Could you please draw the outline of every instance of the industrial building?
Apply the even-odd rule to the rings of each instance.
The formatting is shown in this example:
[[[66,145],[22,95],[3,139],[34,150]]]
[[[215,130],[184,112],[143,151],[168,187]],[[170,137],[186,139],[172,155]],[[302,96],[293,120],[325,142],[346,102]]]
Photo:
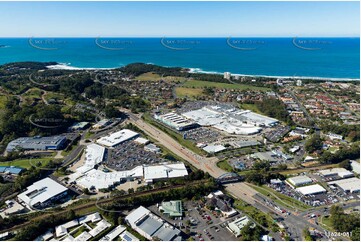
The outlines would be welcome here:
[[[144,237],[149,240],[153,240],[158,239],[162,241],[177,241],[181,240],[181,231],[154,214],[149,210],[142,206],[132,211],[129,215],[125,217],[125,221],[137,232]]]
[[[246,141],[238,141],[232,142],[232,145],[236,148],[242,148],[256,146],[260,145],[260,142],[253,140],[250,140]]]
[[[101,170],[92,169],[87,172],[79,177],[69,175],[69,181],[75,181],[80,186],[84,188],[89,188],[87,189],[94,188],[98,190],[111,187],[116,185],[123,181],[131,180],[136,179],[141,179],[143,176],[143,166],[138,166],[133,169],[127,171],[105,172]]]
[[[354,174],[353,173],[349,171],[344,168],[331,168],[333,169],[328,169],[319,171],[319,174],[324,177],[339,176],[337,177],[344,178],[349,178],[354,176]]]
[[[234,221],[229,223],[227,227],[236,237],[239,237],[241,235],[241,231],[243,227],[247,225],[249,223],[251,223],[251,227],[254,228],[256,225],[252,222],[250,220],[247,216],[244,216]]]
[[[344,192],[351,193],[356,193],[360,191],[360,179],[355,177],[351,178],[345,179],[329,182],[328,181],[328,185],[335,185],[342,189]]]
[[[304,185],[312,183],[312,179],[311,179],[307,176],[296,176],[294,177],[288,178],[286,181],[287,183],[293,187],[303,186]]]
[[[63,149],[67,140],[68,139],[64,136],[55,136],[47,137],[36,136],[32,137],[22,137],[14,140],[10,142],[7,146],[6,151],[10,152],[18,148],[20,148],[26,150],[40,150],[44,151],[49,150],[59,150]]]
[[[17,196],[18,200],[30,209],[35,208],[42,208],[48,206],[53,202],[67,195],[68,189],[64,186],[49,178],[45,178],[36,182],[32,185],[28,187],[25,192],[21,193]]]
[[[97,143],[104,146],[109,147],[113,147],[124,142],[125,141],[130,140],[139,136],[139,134],[131,130],[127,129],[122,129],[124,130],[119,131],[103,137],[97,140]]]
[[[239,134],[248,135],[255,134],[261,131],[263,126],[273,126],[277,124],[278,120],[252,112],[248,110],[241,110],[229,105],[216,105],[214,106],[207,106],[200,109],[187,112],[182,114],[184,116],[189,119],[193,120],[197,123],[202,126],[211,126],[213,127],[231,134]]]
[[[273,163],[277,162],[277,156],[274,152],[270,151],[266,151],[268,152],[258,152],[250,155],[252,158],[261,160],[262,161],[267,161],[271,163]]]
[[[326,191],[326,189],[322,187],[322,186],[318,184],[314,184],[314,185],[305,186],[297,188],[296,187],[296,191],[300,193],[305,196],[308,195],[312,195],[316,194],[325,193]]]
[[[144,138],[140,137],[139,137],[134,140],[134,141],[139,144],[144,145],[146,145],[150,143],[150,141]]]
[[[83,165],[77,168],[75,173],[72,173],[69,177],[70,181],[73,181],[85,174],[87,172],[93,169],[95,166],[103,161],[106,148],[96,144],[91,144],[86,147],[84,155],[84,161]]]
[[[122,171],[106,172],[93,168],[83,173],[83,169],[79,168],[80,170],[70,175],[69,176],[69,182],[75,182],[82,187],[90,189],[90,188],[94,188],[98,190],[104,188],[108,188],[116,185],[122,182],[137,179],[141,179],[143,178],[146,183],[151,183],[157,180],[160,180],[173,178],[184,177],[188,175],[188,171],[184,164],[180,162],[176,163],[166,163],[157,165],[147,166],[146,165],[138,166],[130,170]]]
[[[160,115],[154,115],[154,118],[175,129],[179,131],[185,130],[196,127],[197,125],[196,123],[189,120],[174,112],[169,113]]]
[[[174,200],[176,201],[171,201],[165,202],[167,201],[162,202],[160,207],[159,208],[160,211],[165,215],[171,217],[182,217],[183,213],[183,205],[181,200]]]
[[[102,162],[104,158],[105,150],[107,150],[103,147],[99,145],[95,144],[91,144],[87,146],[85,152],[85,158],[83,168],[84,166],[83,170],[89,170],[93,168],[94,168],[94,166]]]
[[[184,164],[185,163],[179,162],[177,163],[173,163],[156,165],[148,166],[144,165],[144,181],[147,183],[152,183],[157,180],[161,180],[166,179],[184,177],[188,175],[188,173],[187,169]]]
[[[207,152],[208,153],[212,154],[220,152],[226,150],[226,149],[227,148],[222,145],[208,145],[204,147],[203,146],[203,150]]]

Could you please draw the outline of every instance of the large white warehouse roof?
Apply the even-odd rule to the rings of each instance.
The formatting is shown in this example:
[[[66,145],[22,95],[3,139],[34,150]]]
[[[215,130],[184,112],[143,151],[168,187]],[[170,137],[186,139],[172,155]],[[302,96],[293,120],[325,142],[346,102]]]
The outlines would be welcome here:
[[[208,145],[202,149],[204,150],[208,153],[216,153],[221,151],[226,150],[226,149],[227,148],[222,145]]]
[[[278,122],[278,120],[254,113],[248,110],[242,110],[234,108],[229,107],[215,106],[207,106],[200,109],[187,112],[182,114],[184,116],[188,118],[193,120],[202,126],[212,126],[216,128],[224,131],[228,133],[244,135],[248,135],[258,133],[263,129],[259,126],[270,126]]]
[[[138,136],[139,134],[131,130],[127,129],[123,129],[123,130],[113,133],[107,136],[105,136],[97,140],[97,143],[108,147],[112,147],[117,145],[123,142]]]
[[[316,194],[326,192],[326,188],[325,190],[321,185],[317,184],[312,185],[308,186],[307,186],[296,188],[296,192],[297,191],[304,195]]]
[[[171,164],[164,164],[152,166],[144,166],[144,180],[150,182],[156,179],[172,178],[181,177],[188,175],[188,173],[184,163],[175,163]]]
[[[360,181],[358,178],[354,177],[354,178],[345,179],[329,182],[330,185],[334,184],[338,186],[343,190],[349,192],[356,192],[360,191]]]
[[[97,189],[107,188],[122,180],[130,178],[144,178],[147,182],[151,182],[156,179],[161,179],[181,177],[188,175],[188,172],[184,164],[180,162],[176,163],[163,164],[148,166],[138,166],[130,170],[122,171],[106,172],[96,169],[92,169],[81,175],[81,177],[71,177],[73,174],[69,176],[72,180],[76,180],[77,184],[83,187],[89,188],[93,186]]]
[[[343,178],[347,177],[351,177],[355,175],[353,173],[349,171],[344,168],[331,168],[333,169],[328,169],[319,171],[320,175],[324,176],[324,177],[337,175]]]
[[[305,176],[294,176],[296,177],[292,177],[288,179],[287,179],[290,184],[291,182],[291,185],[297,186],[306,184],[311,183],[312,183],[312,181],[309,177]]]
[[[56,196],[61,194],[67,191],[68,189],[64,186],[49,178],[45,178],[36,182],[32,185],[28,187],[27,187],[26,191],[18,195],[19,199],[24,202],[31,207],[38,204],[39,203],[41,204]]]

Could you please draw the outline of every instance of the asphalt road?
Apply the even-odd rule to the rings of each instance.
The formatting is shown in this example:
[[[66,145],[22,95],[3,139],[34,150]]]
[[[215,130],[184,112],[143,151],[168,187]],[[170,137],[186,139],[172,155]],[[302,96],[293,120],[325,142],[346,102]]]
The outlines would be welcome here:
[[[217,178],[223,174],[228,173],[221,169],[217,165],[218,160],[219,161],[217,157],[211,157],[209,158],[201,156],[186,148],[181,145],[171,137],[167,134],[153,126],[149,124],[144,121],[138,116],[128,112],[129,117],[131,122],[137,126],[150,136],[158,141],[162,145],[166,147],[172,152],[178,156],[186,160],[190,163],[197,168],[209,173],[213,177]],[[243,183],[236,183],[231,186],[227,186],[227,190],[231,193],[238,197],[242,193],[242,200],[246,201],[247,203],[252,204],[255,202],[253,195],[257,193],[254,189]]]
[[[235,197],[244,201],[250,204],[266,214],[273,214],[272,217],[282,217],[288,229],[287,229],[293,240],[302,240],[302,230],[307,227],[312,227],[322,232],[325,230],[322,227],[310,222],[308,217],[304,215],[310,212],[298,214],[292,211],[290,215],[283,214],[278,211],[271,205],[265,202],[268,198],[259,193],[244,182],[239,182],[225,185],[226,190]],[[131,122],[143,130],[143,131],[163,145],[178,156],[188,161],[197,168],[209,173],[212,176],[216,178],[223,174],[227,173],[218,167],[217,166],[218,159],[214,157],[209,158],[201,156],[184,147],[181,145],[167,134],[142,120],[138,115],[127,112]],[[64,163],[74,160],[84,147],[85,146],[81,144],[69,154],[69,155],[64,161]],[[287,208],[283,208],[279,206],[282,209],[289,210]],[[313,212],[318,210],[309,210]],[[274,236],[278,237],[275,233]]]
[[[325,229],[314,223],[307,217],[305,217],[294,211],[291,211],[287,208],[280,206],[281,210],[284,209],[290,213],[289,215],[279,212],[271,205],[267,204],[264,200],[268,198],[259,193],[244,182],[238,182],[224,186],[226,190],[235,197],[244,201],[259,209],[266,214],[277,214],[276,217],[282,217],[293,240],[302,240],[303,229],[309,227],[325,233]],[[142,120],[140,117],[128,112],[128,115],[131,122],[137,126],[150,136],[166,147],[175,154],[189,162],[197,168],[209,173],[212,176],[216,178],[225,173],[227,173],[215,165],[219,160],[215,157],[209,158],[198,155],[181,145],[167,134]],[[346,238],[339,237],[335,237],[335,239],[343,240]],[[328,240],[327,238],[323,238],[324,240]]]

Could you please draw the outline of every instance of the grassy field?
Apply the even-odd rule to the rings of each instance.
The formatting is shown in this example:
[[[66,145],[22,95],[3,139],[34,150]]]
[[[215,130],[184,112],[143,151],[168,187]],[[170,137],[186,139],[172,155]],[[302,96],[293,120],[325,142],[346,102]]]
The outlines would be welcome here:
[[[41,95],[42,90],[38,88],[32,88],[30,89],[22,95],[23,97],[36,98],[41,98],[42,93]]]
[[[167,81],[173,82],[178,81],[184,81],[187,79],[184,77],[168,76],[162,77],[161,75],[154,73],[150,72],[139,75],[135,79],[142,81],[157,81],[161,79]]]
[[[249,89],[250,90],[255,90],[266,91],[270,90],[269,88],[253,86],[249,85],[237,84],[223,83],[217,82],[213,82],[194,80],[189,80],[191,81],[186,81],[183,85],[183,87],[193,87],[197,88],[212,87],[223,89],[230,89],[245,90]]]
[[[146,73],[140,75],[135,78],[136,79],[142,81],[155,81],[160,79],[161,77],[160,75],[150,72]]]
[[[9,162],[0,162],[0,166],[14,166],[21,167],[27,169],[28,169],[32,166],[31,164],[35,165],[39,162],[41,163],[41,167],[42,167],[46,166],[49,162],[50,160],[54,160],[54,158],[50,157],[46,157],[48,158],[41,158],[31,159],[31,162],[30,159],[20,159]]]
[[[330,147],[329,150],[329,152],[334,153],[340,149],[337,147]]]
[[[51,99],[57,100],[61,100],[65,99],[64,95],[59,93],[49,92],[48,92],[44,95],[46,100],[49,101]]]
[[[186,97],[195,97],[203,95],[203,89],[199,88],[195,88],[181,87],[177,87],[175,90],[177,97],[181,98]]]
[[[233,169],[229,164],[227,160],[221,160],[223,161],[219,161],[217,164],[218,167],[226,171],[231,172],[233,171]]]
[[[41,99],[41,93],[42,91],[38,88],[31,88],[23,94],[21,95],[23,98],[25,104],[30,105],[37,99]]]
[[[256,105],[257,104],[241,104],[240,107],[242,109],[244,109],[252,111],[256,113],[262,114],[262,113],[258,108]]]
[[[317,220],[319,220],[319,224],[326,229],[330,231],[334,231],[334,228],[333,230],[331,220],[329,216],[322,216]]]
[[[4,95],[0,95],[0,109],[1,109],[5,108],[5,104],[7,100],[7,96]]]
[[[303,211],[312,207],[301,202],[286,195],[280,193],[266,186],[259,187],[255,185],[251,185],[253,188],[265,196],[274,198],[275,199],[271,199],[280,205],[285,206],[293,210],[294,210],[294,207],[298,208],[298,209]],[[278,197],[279,199],[276,198]]]

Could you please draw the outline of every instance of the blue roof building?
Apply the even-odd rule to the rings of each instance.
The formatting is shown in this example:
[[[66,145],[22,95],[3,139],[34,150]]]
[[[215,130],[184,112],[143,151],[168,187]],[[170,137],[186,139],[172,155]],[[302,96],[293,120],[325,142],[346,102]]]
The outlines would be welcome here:
[[[18,147],[23,149],[26,150],[59,150],[63,148],[64,148],[64,144],[66,143],[67,138],[64,136],[57,136],[45,137],[35,136],[33,137],[22,137],[9,142],[6,149],[9,153],[10,152],[14,150]]]
[[[12,166],[0,166],[0,173],[9,173],[14,175],[18,175],[25,170],[24,168]]]

